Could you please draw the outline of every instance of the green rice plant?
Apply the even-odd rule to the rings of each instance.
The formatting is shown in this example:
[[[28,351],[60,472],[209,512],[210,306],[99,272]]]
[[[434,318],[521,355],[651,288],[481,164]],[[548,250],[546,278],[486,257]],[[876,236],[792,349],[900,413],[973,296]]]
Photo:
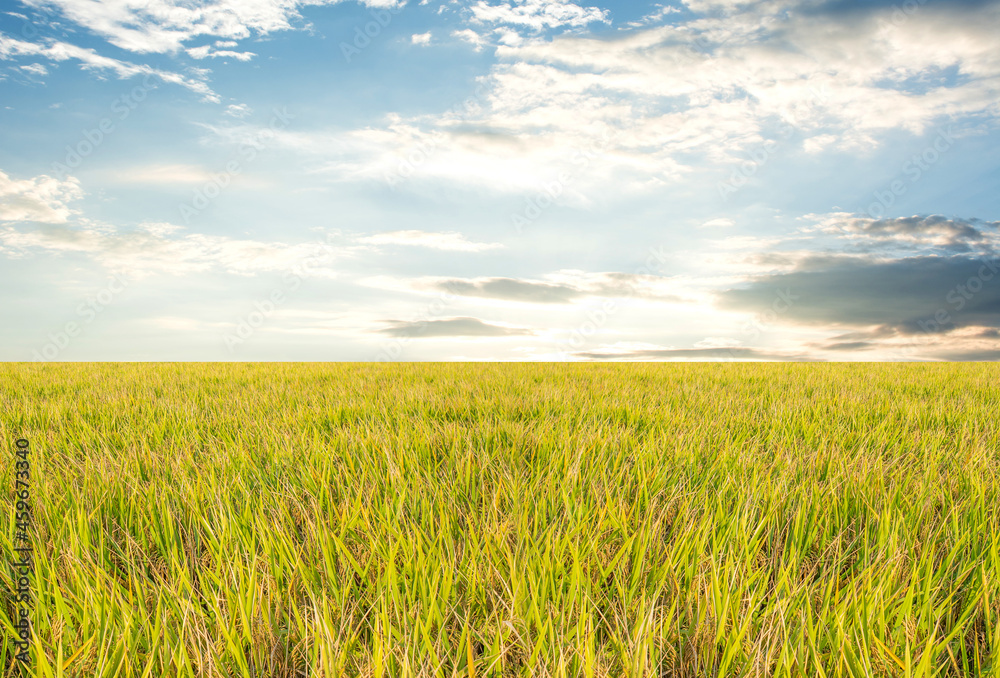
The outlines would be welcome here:
[[[998,493],[998,368],[984,364],[212,364],[101,364],[7,364],[0,366],[0,423],[9,487],[0,538],[8,553],[14,548],[13,440],[32,441],[35,562],[32,665],[20,667],[8,640],[0,649],[3,676],[188,677],[384,676],[421,678],[686,676],[990,676],[1000,668],[1000,525]],[[16,608],[5,601],[0,616],[4,636],[12,635]],[[0,569],[7,591],[16,587],[9,567]]]

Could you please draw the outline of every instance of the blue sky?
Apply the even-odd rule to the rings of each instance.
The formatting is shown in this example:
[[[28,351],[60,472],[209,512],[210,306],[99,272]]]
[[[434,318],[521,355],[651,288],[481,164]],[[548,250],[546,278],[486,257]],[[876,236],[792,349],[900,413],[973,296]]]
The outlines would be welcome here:
[[[673,3],[575,3],[564,0],[379,0],[375,2],[33,0],[6,3],[0,18],[0,285],[4,316],[0,345],[4,360],[962,360],[1000,357],[999,259],[1000,103],[1000,3],[970,0],[848,3],[842,0],[678,0]]]

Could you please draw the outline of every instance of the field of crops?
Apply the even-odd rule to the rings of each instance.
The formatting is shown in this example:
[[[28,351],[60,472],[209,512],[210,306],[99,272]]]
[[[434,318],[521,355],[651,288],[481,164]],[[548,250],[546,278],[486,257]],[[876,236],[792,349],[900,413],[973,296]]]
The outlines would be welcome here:
[[[36,563],[32,676],[104,676],[847,676],[991,675],[1000,665],[999,368],[984,364],[725,364],[714,364],[16,365],[0,365],[0,430],[4,443],[4,545],[12,550],[14,439],[31,441]],[[6,638],[0,656],[4,675],[22,675]],[[13,603],[5,602],[0,620],[5,636],[13,634]],[[6,566],[0,568],[8,592],[15,585]]]

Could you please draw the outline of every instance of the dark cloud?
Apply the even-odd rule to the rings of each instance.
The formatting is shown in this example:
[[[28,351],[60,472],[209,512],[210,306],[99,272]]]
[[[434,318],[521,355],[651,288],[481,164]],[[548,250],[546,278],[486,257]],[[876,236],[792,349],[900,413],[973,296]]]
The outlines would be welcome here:
[[[458,317],[449,319],[422,321],[387,321],[391,326],[378,331],[391,336],[403,337],[490,336],[495,337],[533,334],[528,328],[517,328],[505,327],[484,322],[475,318],[467,317]]]
[[[584,288],[562,283],[550,283],[501,277],[476,280],[451,279],[433,283],[435,289],[463,296],[490,298],[531,303],[543,303],[566,304],[585,296],[612,297],[634,297],[676,302],[683,300],[676,296],[651,294],[647,285],[663,279],[658,276],[611,272],[591,274],[592,278]]]
[[[844,333],[830,338],[829,342],[868,342],[874,340],[899,336],[899,333],[896,329],[889,326],[879,326],[872,328],[867,328],[863,330]]]
[[[463,296],[493,298],[534,303],[550,303],[565,304],[582,295],[582,291],[570,285],[533,282],[508,278],[492,278],[487,280],[475,281],[456,279],[443,281],[434,285],[437,289]]]
[[[800,354],[794,354],[771,353],[752,348],[735,347],[731,348],[664,349],[642,349],[625,352],[599,351],[588,351],[574,353],[579,357],[592,360],[631,359],[699,359],[712,360],[723,359],[746,360],[787,361],[814,360]]]
[[[891,328],[902,334],[939,333],[970,326],[1000,327],[1000,259],[995,256],[980,258],[956,255],[911,257],[892,260],[857,259],[811,269],[804,265],[790,272],[761,276],[742,289],[730,289],[719,294],[719,304],[726,309],[774,314],[775,319],[803,323],[864,327],[879,326]]]
[[[991,362],[1000,361],[1000,348],[985,348],[987,349],[959,350],[935,354],[935,357],[944,360],[958,362]]]
[[[831,343],[818,346],[819,349],[830,351],[848,351],[867,350],[876,346],[872,342],[858,341],[853,342],[843,342]]]
[[[905,14],[907,9],[911,14],[919,8],[925,8],[939,10],[944,9],[953,11],[972,10],[998,4],[996,0],[911,0],[907,2],[900,0],[821,0],[817,2],[807,2],[803,8],[806,13],[812,14],[835,15],[855,15],[897,9]]]
[[[755,253],[747,256],[743,261],[758,266],[780,268],[797,268],[807,270],[811,270],[863,259],[865,255],[855,252],[849,253],[814,253],[788,252]]]

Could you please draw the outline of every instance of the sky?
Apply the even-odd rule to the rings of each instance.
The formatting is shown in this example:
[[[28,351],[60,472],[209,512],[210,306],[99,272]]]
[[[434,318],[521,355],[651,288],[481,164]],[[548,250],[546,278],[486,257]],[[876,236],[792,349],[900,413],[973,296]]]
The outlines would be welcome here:
[[[889,361],[992,360],[1000,357],[1000,48],[1000,1],[684,0],[662,3],[547,0],[5,0],[0,7],[0,357],[9,361],[142,360],[644,360]]]

